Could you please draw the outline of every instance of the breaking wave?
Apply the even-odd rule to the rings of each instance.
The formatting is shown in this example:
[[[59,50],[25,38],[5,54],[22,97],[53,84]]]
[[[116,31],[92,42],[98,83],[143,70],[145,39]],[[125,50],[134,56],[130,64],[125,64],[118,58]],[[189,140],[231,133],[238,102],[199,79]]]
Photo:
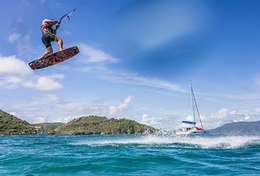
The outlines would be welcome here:
[[[156,145],[178,148],[218,148],[229,149],[249,147],[260,147],[260,137],[256,136],[227,136],[211,137],[213,136],[201,137],[197,136],[191,137],[182,137],[158,135],[148,135],[144,136],[119,136],[121,137],[116,136],[112,136],[107,138],[105,137],[101,139],[93,140],[94,139],[89,140],[79,141],[72,144],[75,145]]]

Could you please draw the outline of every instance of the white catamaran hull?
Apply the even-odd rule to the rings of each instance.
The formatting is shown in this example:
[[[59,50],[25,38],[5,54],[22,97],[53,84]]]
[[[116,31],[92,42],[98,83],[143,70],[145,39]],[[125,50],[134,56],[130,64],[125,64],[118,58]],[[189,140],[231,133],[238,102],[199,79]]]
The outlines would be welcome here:
[[[175,131],[175,135],[199,135],[207,133],[205,132],[207,131],[203,130],[192,129],[188,131],[183,131],[182,129],[178,129],[180,130]]]

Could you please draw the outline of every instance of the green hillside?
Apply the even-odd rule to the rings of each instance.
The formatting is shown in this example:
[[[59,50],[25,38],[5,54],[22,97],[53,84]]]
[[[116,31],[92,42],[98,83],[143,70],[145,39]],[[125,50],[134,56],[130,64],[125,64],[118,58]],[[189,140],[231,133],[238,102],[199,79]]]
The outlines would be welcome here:
[[[105,117],[93,116],[83,117],[77,118],[67,123],[46,123],[30,124],[27,122],[5,112],[0,110],[0,134],[7,135],[31,134],[43,133],[50,134],[141,134],[145,132],[152,133],[156,132],[156,129],[136,122],[136,121],[124,119],[109,119]]]
[[[35,134],[36,132],[33,126],[31,125],[27,122],[16,117],[5,112],[1,110],[0,111],[0,134],[9,135],[26,134]]]
[[[140,134],[146,132],[151,132],[151,133],[156,131],[157,130],[153,128],[146,125],[140,124],[135,121],[131,120],[123,119],[109,119],[105,117],[93,116],[89,116],[87,117],[81,117],[73,120],[64,125],[57,128],[56,128],[55,132],[59,134]]]

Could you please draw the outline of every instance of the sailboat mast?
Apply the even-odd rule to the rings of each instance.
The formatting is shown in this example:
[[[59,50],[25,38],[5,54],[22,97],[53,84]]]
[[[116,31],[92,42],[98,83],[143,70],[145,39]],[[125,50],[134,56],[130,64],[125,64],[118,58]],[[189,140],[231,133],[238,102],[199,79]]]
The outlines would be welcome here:
[[[199,111],[198,106],[194,93],[192,86],[192,82],[191,84],[191,88],[192,98],[194,102],[198,115],[198,117],[200,121],[201,126],[203,129],[202,121],[201,120]],[[195,116],[194,117],[195,119]],[[194,119],[194,121],[195,121],[195,120]]]
[[[193,112],[193,120],[195,123],[195,111],[194,100],[192,92],[192,82],[191,84],[191,88],[190,86],[191,90],[191,101]],[[195,124],[194,125],[195,127]]]

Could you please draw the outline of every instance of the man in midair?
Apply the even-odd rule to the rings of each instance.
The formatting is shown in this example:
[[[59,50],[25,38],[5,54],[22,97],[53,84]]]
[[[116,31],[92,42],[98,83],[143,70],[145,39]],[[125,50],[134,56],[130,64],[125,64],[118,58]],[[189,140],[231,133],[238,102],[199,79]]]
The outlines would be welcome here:
[[[41,28],[42,36],[42,41],[45,46],[47,50],[41,57],[44,57],[48,55],[53,53],[53,49],[51,45],[51,41],[52,43],[53,41],[58,43],[58,48],[59,46],[60,51],[63,51],[63,43],[62,39],[57,36],[56,33],[56,32],[60,25],[58,21],[54,20],[44,19],[42,22]],[[51,28],[56,24],[57,24],[55,28],[56,29]]]

